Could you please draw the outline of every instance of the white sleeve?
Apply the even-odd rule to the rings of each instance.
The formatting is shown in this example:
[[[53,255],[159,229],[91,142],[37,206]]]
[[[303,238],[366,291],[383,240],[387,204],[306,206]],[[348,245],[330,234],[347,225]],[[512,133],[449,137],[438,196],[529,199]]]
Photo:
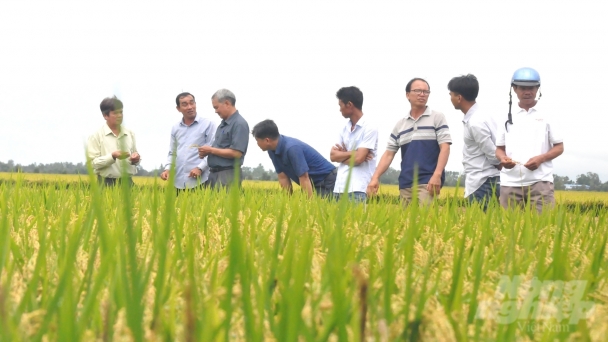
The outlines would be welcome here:
[[[472,123],[471,128],[471,133],[475,142],[476,142],[488,160],[492,165],[496,165],[500,164],[499,160],[496,157],[496,146],[492,139],[492,132],[487,122],[483,121],[481,122],[476,122]]]

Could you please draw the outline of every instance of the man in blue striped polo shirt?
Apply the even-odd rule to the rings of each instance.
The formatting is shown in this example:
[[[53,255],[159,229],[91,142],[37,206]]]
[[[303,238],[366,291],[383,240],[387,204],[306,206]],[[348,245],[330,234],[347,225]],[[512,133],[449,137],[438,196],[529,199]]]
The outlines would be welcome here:
[[[379,186],[379,178],[389,167],[397,152],[401,147],[401,170],[399,178],[400,197],[406,205],[412,201],[414,190],[417,191],[419,203],[429,204],[439,193],[445,179],[445,168],[450,153],[451,138],[446,119],[442,113],[432,110],[426,105],[430,94],[430,86],[423,78],[413,78],[406,86],[406,97],[412,106],[408,116],[398,121],[392,132],[387,145],[387,149],[381,158],[374,174],[367,188],[368,195],[377,193]],[[412,189],[415,182],[414,176],[417,172],[417,189]]]

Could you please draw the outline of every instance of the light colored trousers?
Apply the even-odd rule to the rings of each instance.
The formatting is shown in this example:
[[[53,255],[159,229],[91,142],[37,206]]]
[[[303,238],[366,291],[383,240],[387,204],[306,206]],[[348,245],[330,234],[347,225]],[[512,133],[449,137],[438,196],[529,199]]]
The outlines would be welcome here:
[[[430,205],[437,196],[427,191],[427,184],[419,184],[417,187],[418,201],[420,205]],[[400,190],[400,197],[404,205],[408,205],[412,202],[413,198],[413,193],[412,188],[405,188]]]
[[[500,191],[500,203],[503,208],[516,207],[524,208],[527,205],[535,206],[538,213],[542,212],[543,208],[552,208],[555,206],[554,191],[554,186],[552,182],[544,181],[540,181],[528,186],[519,187],[501,186]]]

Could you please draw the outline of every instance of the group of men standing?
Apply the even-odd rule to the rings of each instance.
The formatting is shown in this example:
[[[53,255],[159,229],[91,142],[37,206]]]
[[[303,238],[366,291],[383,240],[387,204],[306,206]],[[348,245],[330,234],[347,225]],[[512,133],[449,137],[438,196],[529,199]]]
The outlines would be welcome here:
[[[401,171],[399,177],[400,196],[406,205],[416,198],[422,203],[430,203],[439,194],[445,180],[445,168],[450,154],[451,136],[445,116],[427,106],[431,86],[423,78],[413,78],[405,86],[405,95],[411,106],[409,114],[397,122],[392,131],[384,154],[377,160],[378,128],[363,112],[363,93],[356,87],[343,87],[336,94],[341,115],[349,121],[340,129],[335,145],[330,148],[329,161],[308,144],[295,138],[280,134],[277,125],[271,120],[265,120],[255,125],[251,133],[262,150],[267,151],[276,171],[282,188],[292,193],[292,181],[298,184],[307,195],[338,198],[345,196],[356,202],[365,202],[367,197],[378,192],[381,175],[387,171],[397,152],[401,149]],[[540,87],[540,75],[532,68],[520,68],[514,74],[510,84],[519,101],[512,115],[510,99],[508,119],[503,126],[497,124],[496,118],[483,111],[476,102],[480,84],[473,75],[455,77],[448,84],[450,99],[455,108],[462,111],[464,135],[463,162],[466,177],[465,196],[469,201],[481,203],[485,209],[492,198],[499,198],[503,207],[531,204],[541,211],[543,207],[554,205],[552,167],[551,160],[563,153],[563,141],[538,105],[537,93]],[[235,168],[243,164],[249,141],[249,126],[235,107],[236,97],[230,90],[220,89],[212,97],[212,106],[222,120],[219,126],[197,114],[195,96],[189,93],[181,93],[176,98],[176,108],[184,117],[172,127],[168,157],[160,179],[168,180],[170,167],[175,164],[175,188],[179,191],[204,187],[227,186],[234,183],[240,185],[241,179],[235,179]],[[124,172],[133,175],[140,160],[133,132],[121,126],[123,103],[114,97],[104,99],[100,106],[106,124],[88,139],[87,152],[100,181],[108,185],[115,184],[121,175],[121,165]]]
[[[172,127],[167,158],[163,172],[159,175],[162,180],[169,180],[169,171],[175,163],[175,172],[174,185],[178,192],[210,186],[227,186],[233,183],[235,173],[233,168],[241,166],[247,151],[249,128],[248,124],[235,107],[236,98],[232,92],[226,89],[220,89],[212,97],[212,106],[222,120],[219,127],[212,121],[197,114],[195,96],[187,92],[181,93],[176,97],[176,108],[182,115],[181,120]],[[92,164],[99,181],[106,185],[116,185],[121,179],[123,170],[127,175],[127,179],[132,183],[131,177],[137,173],[136,166],[140,160],[133,132],[122,126],[123,112],[123,103],[117,97],[103,99],[100,107],[106,124],[97,132],[89,137],[87,145],[87,155]]]

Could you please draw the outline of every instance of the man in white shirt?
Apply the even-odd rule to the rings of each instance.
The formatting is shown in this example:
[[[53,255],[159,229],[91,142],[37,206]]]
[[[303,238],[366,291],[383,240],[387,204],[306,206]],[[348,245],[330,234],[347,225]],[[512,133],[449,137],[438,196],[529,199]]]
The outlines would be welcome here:
[[[336,95],[342,116],[349,119],[346,125],[342,128],[336,144],[332,148],[330,154],[330,161],[340,163],[337,169],[337,176],[334,188],[334,195],[338,200],[342,194],[348,194],[349,200],[359,203],[366,203],[366,189],[376,168],[376,159],[378,140],[378,132],[376,127],[369,122],[362,112],[363,94],[357,87],[342,87]]]
[[[463,122],[464,131],[463,162],[465,177],[465,196],[470,203],[479,202],[485,211],[491,198],[498,199],[500,192],[500,163],[496,156],[496,143],[497,126],[496,121],[489,115],[480,109],[476,101],[479,90],[479,84],[477,78],[473,75],[469,74],[465,76],[454,77],[449,81],[448,86],[451,101],[455,109],[461,110],[464,115]]]
[[[537,211],[541,212],[545,206],[553,207],[555,203],[554,196],[552,160],[564,152],[563,138],[551,123],[548,114],[544,112],[539,104],[540,95],[537,100],[536,96],[540,87],[540,74],[532,68],[523,68],[516,70],[510,83],[519,100],[512,115],[510,107],[508,119],[504,126],[500,125],[500,129],[496,143],[497,147],[496,156],[503,166],[501,174],[501,186],[500,203],[504,207],[531,205],[536,207]]]
[[[209,168],[207,162],[207,157],[199,158],[198,148],[205,145],[210,146],[213,141],[217,127],[215,123],[208,119],[202,117],[197,114],[195,97],[189,93],[185,92],[177,95],[176,100],[176,108],[182,115],[182,119],[172,127],[169,150],[165,169],[160,176],[162,180],[167,180],[169,176],[169,172],[175,156],[175,176],[174,185],[178,192],[188,189],[194,189],[204,187],[209,177]]]
[[[110,186],[116,185],[120,179],[124,170],[128,180],[129,184],[133,184],[131,177],[137,173],[137,165],[140,160],[140,156],[137,150],[135,137],[132,131],[122,126],[123,116],[123,103],[115,97],[103,99],[99,107],[106,122],[102,127],[88,138],[87,145],[87,157],[91,162],[100,183]]]

